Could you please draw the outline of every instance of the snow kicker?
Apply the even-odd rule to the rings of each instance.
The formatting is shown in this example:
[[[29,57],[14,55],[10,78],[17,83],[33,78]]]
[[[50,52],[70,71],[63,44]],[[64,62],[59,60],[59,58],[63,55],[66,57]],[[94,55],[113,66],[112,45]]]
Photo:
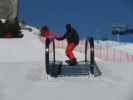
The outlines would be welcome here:
[[[56,61],[55,54],[55,43],[56,42],[52,41],[53,45],[53,51],[52,49],[53,54],[53,58],[52,56],[53,60],[51,62],[49,59],[49,50],[50,40],[48,39],[46,39],[45,44],[46,45],[45,48],[45,54],[46,66],[46,70],[47,74],[48,74],[53,77],[57,77],[72,76],[90,75],[90,74],[96,77],[96,76],[100,76],[102,73],[97,65],[95,60],[94,49],[94,40],[91,36],[91,38],[86,39],[85,46],[85,60],[81,62],[78,62],[78,64],[74,66],[70,66],[63,63],[63,61]],[[90,46],[90,60],[89,62],[87,56],[88,54],[88,43]]]

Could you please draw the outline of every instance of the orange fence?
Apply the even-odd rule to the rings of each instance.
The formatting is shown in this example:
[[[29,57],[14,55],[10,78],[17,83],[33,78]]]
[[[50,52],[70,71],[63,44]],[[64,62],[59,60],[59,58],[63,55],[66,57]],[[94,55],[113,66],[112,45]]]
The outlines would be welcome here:
[[[121,43],[115,43],[111,42],[113,43],[99,42],[95,41],[95,57],[105,61],[121,62],[133,62],[133,55],[131,55],[127,52],[123,50],[121,50],[117,48],[114,48],[121,45]],[[85,47],[85,40],[81,40],[79,44],[75,50],[76,51],[83,53],[84,53],[85,49],[84,51]],[[55,41],[55,47],[58,48],[62,48],[64,49],[67,45],[66,40],[62,41]],[[90,52],[89,48],[90,49],[88,45],[88,52],[89,50]]]

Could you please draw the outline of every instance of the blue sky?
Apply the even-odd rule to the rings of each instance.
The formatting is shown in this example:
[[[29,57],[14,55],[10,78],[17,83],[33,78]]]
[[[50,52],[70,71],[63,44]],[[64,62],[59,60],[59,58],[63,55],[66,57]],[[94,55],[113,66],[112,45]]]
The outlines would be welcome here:
[[[64,32],[65,30],[65,24],[70,23],[72,23],[79,33],[81,37],[92,36],[96,38],[106,37],[112,39],[111,30],[113,24],[128,24],[129,26],[133,26],[133,9],[132,4],[133,6],[133,1],[131,0],[20,0],[19,15],[20,19],[25,20],[27,24],[35,26],[41,26],[47,24],[49,27],[51,31],[58,32]],[[129,35],[130,36],[124,36],[126,37],[121,36],[121,40],[132,41],[133,43],[133,36]]]

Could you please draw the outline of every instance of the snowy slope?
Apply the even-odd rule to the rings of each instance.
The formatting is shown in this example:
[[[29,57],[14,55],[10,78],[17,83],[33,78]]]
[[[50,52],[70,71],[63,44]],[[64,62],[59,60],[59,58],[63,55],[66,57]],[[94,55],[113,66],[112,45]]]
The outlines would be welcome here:
[[[0,58],[3,58],[0,61],[1,62],[26,62],[41,61],[43,53],[44,53],[44,45],[41,41],[40,43],[40,39],[37,38],[37,35],[34,35],[33,32],[23,31],[24,37],[25,38],[19,39],[0,39]]]
[[[116,49],[124,51],[131,55],[133,55],[133,44],[131,43],[127,44],[124,44],[116,47]]]
[[[22,31],[25,35],[24,39],[2,40],[0,40],[2,47],[0,47],[2,53],[0,55],[1,59],[0,60],[0,100],[133,100],[132,94],[133,92],[132,86],[133,80],[133,63],[120,63],[106,62],[101,60],[97,60],[97,63],[103,73],[102,76],[96,78],[92,80],[91,80],[87,77],[67,77],[54,79],[49,77],[49,80],[43,79],[43,81],[40,77],[44,74],[42,74],[45,69],[44,68],[43,64],[45,63],[43,54],[44,50],[44,45],[40,39],[36,34],[39,31],[35,30],[33,31],[35,32]],[[59,49],[55,51],[58,53],[56,56],[60,60],[66,59],[64,52],[64,51],[65,50]],[[81,53],[75,52],[77,57],[79,61],[83,59],[84,59],[83,54]],[[3,54],[7,53],[11,55]],[[16,49],[13,47],[17,47]]]
[[[98,40],[100,41],[95,41],[101,44],[103,45],[101,46],[107,45],[105,46],[109,46],[118,50],[121,50],[126,52],[131,55],[133,55],[133,43],[127,43],[114,41],[102,41]]]

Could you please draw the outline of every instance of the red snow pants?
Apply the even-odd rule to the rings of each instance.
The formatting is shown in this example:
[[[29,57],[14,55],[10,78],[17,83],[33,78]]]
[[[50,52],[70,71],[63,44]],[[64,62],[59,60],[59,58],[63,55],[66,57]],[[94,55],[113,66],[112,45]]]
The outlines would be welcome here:
[[[66,51],[65,52],[67,56],[70,60],[76,59],[73,53],[74,48],[77,46],[77,45],[73,43],[69,43],[66,48]]]

